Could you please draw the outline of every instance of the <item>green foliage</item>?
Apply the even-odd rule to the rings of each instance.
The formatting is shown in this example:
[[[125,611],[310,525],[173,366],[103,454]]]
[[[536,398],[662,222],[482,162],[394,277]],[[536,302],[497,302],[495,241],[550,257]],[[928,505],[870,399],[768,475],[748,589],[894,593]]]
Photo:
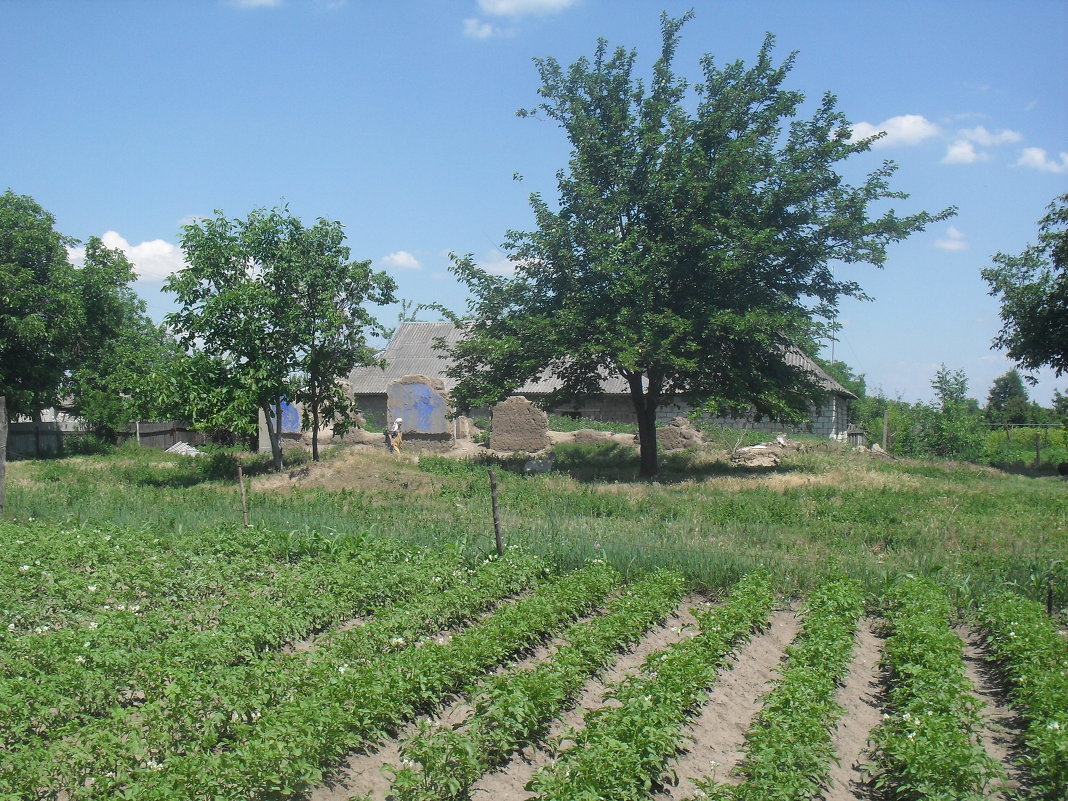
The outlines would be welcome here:
[[[883,264],[888,245],[954,213],[868,216],[871,205],[905,196],[888,188],[895,166],[887,162],[856,187],[841,181],[839,163],[870,148],[873,138],[851,141],[850,125],[827,93],[809,119],[795,119],[805,96],[783,87],[795,58],[773,63],[774,38],[767,36],[752,67],[739,62],[720,67],[709,54],[701,60],[701,80],[690,85],[672,71],[676,47],[688,14],[677,20],[662,16],[662,50],[647,84],[634,76],[636,53],[600,42],[592,61],[582,57],[567,69],[551,58],[536,60],[542,82],[539,108],[520,114],[541,116],[563,127],[572,148],[567,171],[559,173],[557,205],[532,195],[537,230],[510,233],[504,248],[517,269],[513,278],[490,275],[469,257],[454,258],[452,270],[472,290],[466,339],[454,348],[450,375],[459,380],[453,396],[467,409],[500,400],[509,391],[548,372],[561,381],[561,390],[546,399],[547,405],[598,392],[604,376],[622,378],[630,388],[641,437],[641,474],[648,477],[658,472],[654,427],[657,407],[680,396],[711,410],[749,408],[775,420],[793,420],[807,414],[810,401],[824,393],[811,375],[786,363],[789,345],[814,339],[842,296],[864,297],[859,284],[835,277],[832,262]]]
[[[133,267],[119,249],[107,249],[97,237],[87,242],[83,267],[76,272],[81,283],[86,320],[91,323],[79,344],[78,360],[65,383],[65,391],[71,397],[74,411],[103,436],[112,437],[129,423],[139,419],[160,419],[170,411],[161,399],[167,377],[178,370],[181,353],[178,344],[165,327],[154,325],[146,313],[145,305],[128,284],[135,278]]]
[[[1047,214],[1039,222],[1039,244],[1029,246],[1019,255],[997,253],[992,258],[995,265],[982,270],[982,276],[990,287],[990,294],[1001,299],[1002,328],[993,343],[994,347],[1007,349],[1009,356],[1026,369],[1031,370],[1050,365],[1059,376],[1068,370],[1068,193],[1057,198],[1049,205]]]
[[[815,589],[804,603],[802,632],[787,650],[785,663],[771,692],[764,698],[760,712],[746,734],[743,759],[736,770],[743,780],[737,785],[717,784],[714,773],[696,782],[700,798],[732,799],[738,801],[773,799],[784,801],[803,801],[817,797],[827,782],[835,752],[832,735],[843,710],[835,703],[835,694],[849,668],[853,652],[856,624],[864,610],[864,595],[857,583],[844,579],[834,579]]]
[[[1018,371],[1014,369],[995,379],[988,396],[985,412],[988,419],[992,422],[1018,424],[1028,422],[1027,413],[1029,409],[1028,396],[1023,380]]]
[[[1012,689],[1013,702],[1021,712],[1027,725],[1024,738],[1027,749],[1023,760],[1031,775],[1035,797],[1054,801],[1062,798],[1068,783],[1068,645],[1040,604],[1006,591],[981,604],[978,614],[988,646],[1001,666]]]
[[[587,714],[584,728],[564,735],[576,743],[552,764],[536,773],[529,785],[538,801],[572,801],[576,799],[612,799],[618,801],[646,799],[655,781],[659,778],[669,758],[678,750],[684,740],[683,729],[690,715],[700,704],[729,654],[753,632],[766,626],[773,600],[768,575],[758,571],[740,581],[725,604],[699,616],[699,634],[648,656],[640,672],[611,687],[609,695],[621,705],[604,706]]]
[[[940,458],[975,461],[981,457],[986,437],[985,419],[979,413],[977,404],[967,396],[967,378],[963,371],[954,371],[942,365],[931,382],[936,400],[927,404],[918,402],[913,404],[880,396],[872,396],[861,399],[856,405],[859,423],[877,443],[882,439],[884,413],[889,413],[889,451],[896,455],[914,458]]]
[[[222,214],[184,226],[182,244],[188,266],[169,277],[164,289],[174,293],[181,308],[166,317],[193,355],[183,366],[192,379],[172,382],[173,396],[189,399],[187,418],[201,425],[244,431],[255,429],[257,409],[267,416],[276,471],[283,467],[277,427],[271,422],[276,402],[284,398],[301,400],[306,410],[305,426],[313,429],[313,454],[316,459],[319,422],[336,417],[342,430],[355,411],[335,380],[354,365],[372,358],[365,333],[381,328],[363,307],[363,302],[388,303],[394,299],[395,284],[387,275],[370,271],[370,261],[350,262],[341,224],[322,219],[309,229],[285,209],[255,209],[245,220],[229,219]]]
[[[931,581],[906,576],[892,588],[887,598],[889,633],[881,659],[889,672],[888,714],[871,735],[873,786],[888,798],[912,801],[931,799],[970,801],[988,797],[993,783],[1004,778],[1004,772],[984,751],[977,737],[982,725],[979,702],[974,695],[963,664],[963,641],[949,628],[954,611],[943,589]]]
[[[471,785],[483,774],[504,762],[526,743],[543,736],[551,721],[574,702],[585,681],[606,668],[621,651],[633,645],[648,627],[668,614],[677,605],[685,584],[680,575],[659,570],[632,583],[599,617],[574,625],[562,638],[566,641],[548,659],[531,668],[515,669],[484,681],[472,694],[474,710],[462,731],[422,722],[418,733],[401,747],[401,755],[411,766],[394,769],[393,791],[398,801],[444,801],[469,798]]]
[[[66,247],[75,241],[54,231],[55,218],[28,196],[15,194],[9,189],[0,196],[0,353],[0,395],[5,395],[8,417],[32,414],[55,403],[64,374],[75,364],[76,347],[85,320],[78,278],[68,260]]]
[[[614,433],[629,434],[634,434],[638,431],[634,423],[623,423],[611,421],[602,421],[579,417],[572,417],[563,415],[549,414],[549,427],[551,431],[572,432],[584,429],[589,429]]]

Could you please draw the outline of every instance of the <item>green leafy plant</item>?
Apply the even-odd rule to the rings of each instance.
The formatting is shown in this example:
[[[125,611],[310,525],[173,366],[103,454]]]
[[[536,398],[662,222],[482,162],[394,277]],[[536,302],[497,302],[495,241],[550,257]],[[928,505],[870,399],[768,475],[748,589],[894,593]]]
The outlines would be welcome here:
[[[987,644],[1008,680],[1014,703],[1026,721],[1024,764],[1030,773],[1035,796],[1052,801],[1063,798],[1068,786],[1068,643],[1059,633],[1039,603],[1005,592],[987,600],[978,609],[977,616]]]
[[[740,580],[725,604],[699,616],[700,632],[668,649],[654,653],[645,662],[640,673],[611,688],[609,695],[620,703],[616,706],[606,706],[587,714],[585,729],[565,734],[563,739],[574,740],[575,746],[563,752],[555,763],[537,773],[529,784],[539,801],[572,801],[576,799],[610,799],[621,801],[644,799],[660,777],[667,761],[684,740],[683,728],[689,714],[698,706],[713,683],[726,656],[753,631],[766,625],[773,601],[768,575],[757,571]]]
[[[833,700],[836,690],[849,667],[853,651],[856,623],[863,611],[864,596],[857,582],[837,578],[815,589],[805,603],[801,633],[787,651],[787,657],[775,686],[765,698],[760,712],[747,733],[744,748],[745,756],[736,770],[743,782],[734,786],[718,783],[714,775],[697,780],[698,797],[747,801],[804,801],[818,796],[826,782],[834,755],[832,733],[842,711]]]
[[[889,632],[882,659],[889,673],[888,709],[882,722],[871,734],[873,786],[889,798],[913,801],[931,798],[968,800],[986,798],[991,784],[1005,776],[999,765],[987,755],[977,740],[981,726],[980,707],[964,671],[962,640],[948,627],[954,611],[943,589],[930,580],[906,577],[894,586],[887,597]]]

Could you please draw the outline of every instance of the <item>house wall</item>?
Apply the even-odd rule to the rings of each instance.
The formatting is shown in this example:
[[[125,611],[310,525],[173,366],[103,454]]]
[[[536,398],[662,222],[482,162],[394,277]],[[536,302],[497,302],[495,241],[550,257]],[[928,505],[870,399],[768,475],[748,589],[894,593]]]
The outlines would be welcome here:
[[[810,421],[801,425],[791,426],[769,420],[755,421],[743,417],[737,418],[724,417],[716,418],[705,416],[704,420],[712,424],[732,428],[743,428],[770,433],[804,433],[831,438],[844,438],[847,425],[846,399],[835,395],[818,407],[813,404]],[[637,420],[630,397],[621,396],[598,396],[578,405],[565,405],[552,409],[553,413],[564,414],[578,412],[581,417],[596,420],[635,424]],[[674,418],[689,415],[693,407],[683,403],[668,403],[657,409],[657,425],[664,425]]]
[[[830,438],[844,438],[847,427],[847,399],[834,394],[819,407],[813,406],[810,422],[801,425],[788,426],[772,421],[754,421],[743,418],[703,418],[711,423],[731,428],[743,428],[770,433],[804,433]],[[636,424],[637,420],[630,397],[620,395],[604,395],[589,398],[578,404],[566,404],[552,408],[550,413],[568,415],[577,413],[580,417],[593,420]],[[385,395],[365,395],[357,397],[357,401],[367,420],[380,428],[386,424]],[[687,416],[693,408],[685,404],[671,403],[660,407],[657,412],[657,425],[664,425],[674,417]],[[489,417],[488,409],[472,410],[472,416]]]

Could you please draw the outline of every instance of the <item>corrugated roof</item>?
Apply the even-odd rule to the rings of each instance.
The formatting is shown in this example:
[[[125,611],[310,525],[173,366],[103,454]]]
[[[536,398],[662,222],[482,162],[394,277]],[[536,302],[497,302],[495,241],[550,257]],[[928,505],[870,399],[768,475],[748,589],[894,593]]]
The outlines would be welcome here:
[[[447,392],[454,388],[456,381],[444,375],[444,370],[449,362],[442,352],[435,349],[434,344],[439,338],[451,346],[460,340],[463,331],[451,322],[410,322],[401,324],[380,356],[388,364],[384,370],[372,367],[359,367],[354,369],[349,377],[354,393],[359,395],[385,394],[389,384],[408,375],[423,375],[442,378]],[[814,373],[827,391],[849,397],[856,397],[833,379],[802,351],[796,348],[789,348],[786,358],[788,364],[804,368]],[[517,390],[515,394],[546,394],[560,385],[552,376],[528,383]],[[629,394],[628,384],[621,376],[605,377],[602,386],[603,394]]]

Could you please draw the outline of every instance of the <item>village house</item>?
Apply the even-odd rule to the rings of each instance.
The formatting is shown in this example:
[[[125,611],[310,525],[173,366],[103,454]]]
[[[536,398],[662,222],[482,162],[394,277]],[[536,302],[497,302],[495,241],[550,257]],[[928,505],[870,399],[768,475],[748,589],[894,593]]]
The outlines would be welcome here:
[[[385,424],[387,386],[405,376],[418,375],[442,379],[448,392],[457,383],[443,374],[448,362],[445,354],[435,348],[435,342],[441,339],[450,346],[460,339],[462,330],[450,322],[412,322],[401,324],[380,356],[388,364],[384,370],[376,367],[357,367],[350,374],[349,381],[355,400],[367,419],[380,427]],[[832,378],[801,350],[793,349],[786,355],[790,364],[803,367],[816,375],[828,394],[822,405],[812,408],[811,418],[805,424],[784,428],[793,433],[808,433],[840,439],[847,435],[847,401],[856,397]],[[606,379],[602,385],[602,393],[588,398],[577,405],[570,404],[549,410],[556,414],[602,421],[635,422],[636,418],[626,382],[619,376]],[[756,421],[739,418],[718,418],[710,421],[729,427],[744,427],[765,432],[782,432],[783,424],[766,420]],[[552,391],[557,385],[553,378],[527,383],[513,393],[534,401]],[[676,417],[688,415],[691,407],[679,402],[663,404],[657,413],[658,424],[663,424]],[[473,416],[489,416],[489,410],[473,410]]]

